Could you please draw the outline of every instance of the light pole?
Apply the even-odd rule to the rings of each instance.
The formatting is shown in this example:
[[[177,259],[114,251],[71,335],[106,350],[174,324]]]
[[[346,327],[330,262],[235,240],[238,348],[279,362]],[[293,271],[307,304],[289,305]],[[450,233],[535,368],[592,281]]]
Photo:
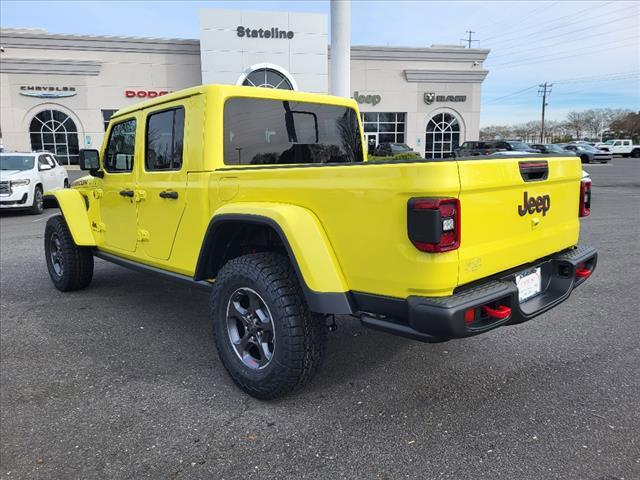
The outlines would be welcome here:
[[[330,64],[330,93],[337,96],[350,97],[350,52],[351,48],[350,37],[350,0],[331,0],[331,41]]]

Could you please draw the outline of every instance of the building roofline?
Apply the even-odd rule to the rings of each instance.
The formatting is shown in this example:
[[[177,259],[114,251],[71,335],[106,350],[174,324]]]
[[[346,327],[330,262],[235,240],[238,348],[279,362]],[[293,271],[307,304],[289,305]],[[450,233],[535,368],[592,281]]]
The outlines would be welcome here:
[[[0,32],[0,40],[3,47],[42,49],[84,50],[105,51],[117,51],[139,53],[172,53],[200,55],[200,40],[194,39],[91,35],[83,35],[51,33],[36,29],[2,28]],[[490,53],[490,49],[462,48],[458,46],[445,46],[439,45],[428,47],[384,46],[356,45],[351,47],[351,59],[358,60],[420,60],[443,61],[484,61]]]

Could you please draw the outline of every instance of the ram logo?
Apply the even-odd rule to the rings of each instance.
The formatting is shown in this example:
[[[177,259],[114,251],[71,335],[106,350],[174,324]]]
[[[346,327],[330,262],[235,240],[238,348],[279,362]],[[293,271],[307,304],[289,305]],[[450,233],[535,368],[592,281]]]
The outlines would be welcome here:
[[[435,92],[428,92],[424,93],[424,101],[427,105],[431,105],[434,101],[436,96]]]

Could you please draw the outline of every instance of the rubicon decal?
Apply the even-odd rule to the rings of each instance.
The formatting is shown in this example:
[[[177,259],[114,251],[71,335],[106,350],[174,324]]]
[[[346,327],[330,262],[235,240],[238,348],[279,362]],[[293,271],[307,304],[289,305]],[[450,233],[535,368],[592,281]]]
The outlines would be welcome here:
[[[545,217],[547,212],[550,208],[550,195],[546,194],[535,197],[531,196],[531,197],[528,196],[528,192],[525,191],[522,205],[518,205],[518,214],[521,216],[525,216],[527,213],[532,214],[535,212],[540,213]]]

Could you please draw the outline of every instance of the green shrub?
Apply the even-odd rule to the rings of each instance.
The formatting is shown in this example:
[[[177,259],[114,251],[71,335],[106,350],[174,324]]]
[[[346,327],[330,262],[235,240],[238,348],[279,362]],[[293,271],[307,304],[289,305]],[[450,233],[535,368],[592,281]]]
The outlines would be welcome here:
[[[409,152],[405,153],[402,153],[391,156],[379,156],[369,155],[368,160],[372,162],[379,161],[407,160],[410,159],[417,159],[421,158],[419,154],[414,152]]]

